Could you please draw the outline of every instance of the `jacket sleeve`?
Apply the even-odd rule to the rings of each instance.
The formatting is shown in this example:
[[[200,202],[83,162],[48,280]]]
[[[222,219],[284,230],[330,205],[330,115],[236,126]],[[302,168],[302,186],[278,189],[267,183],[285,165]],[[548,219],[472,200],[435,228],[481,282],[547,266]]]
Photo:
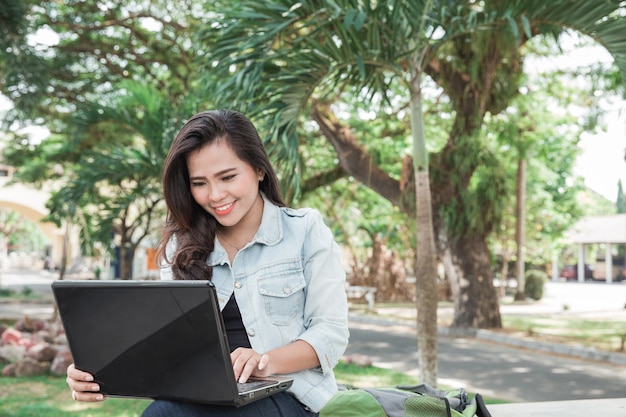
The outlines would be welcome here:
[[[304,311],[304,321],[305,331],[299,338],[310,344],[315,350],[318,356],[323,373],[330,372],[344,353],[349,339],[347,298],[345,288],[346,276],[342,265],[340,249],[334,238],[331,230],[325,225],[320,213],[312,209],[308,216],[307,231],[303,246],[304,275],[307,282]]]

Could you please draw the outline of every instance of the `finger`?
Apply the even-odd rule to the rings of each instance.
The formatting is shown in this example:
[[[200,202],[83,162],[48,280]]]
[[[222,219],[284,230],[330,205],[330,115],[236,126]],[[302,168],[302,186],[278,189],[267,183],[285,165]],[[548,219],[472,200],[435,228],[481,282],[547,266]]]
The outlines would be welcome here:
[[[253,372],[257,369],[261,356],[259,355],[254,355],[248,359],[243,368],[239,377],[239,383],[245,383]]]
[[[92,382],[77,381],[67,376],[66,382],[72,391],[81,392],[99,393],[100,389],[99,384]]]
[[[72,391],[72,397],[75,401],[88,402],[97,402],[104,401],[105,399],[104,395],[100,393],[84,392],[76,391]]]
[[[238,348],[231,353],[231,360],[235,377],[239,382],[240,376],[244,369],[246,364],[250,359],[250,358],[255,356],[257,354],[252,349]]]
[[[81,381],[85,381],[90,382],[94,380],[94,376],[89,373],[76,369],[74,364],[70,364],[72,365],[69,365],[66,372],[68,377],[74,380]]]
[[[269,357],[267,354],[263,354],[260,359],[258,364],[257,367],[258,370],[261,371],[265,370],[267,366],[269,361]]]
[[[91,374],[79,370],[75,368],[74,364],[71,364],[67,369],[67,373],[66,382],[72,391],[77,392],[92,392],[97,393],[100,391],[100,387],[98,383],[93,382],[94,378]],[[73,394],[73,397],[76,398],[76,394]]]

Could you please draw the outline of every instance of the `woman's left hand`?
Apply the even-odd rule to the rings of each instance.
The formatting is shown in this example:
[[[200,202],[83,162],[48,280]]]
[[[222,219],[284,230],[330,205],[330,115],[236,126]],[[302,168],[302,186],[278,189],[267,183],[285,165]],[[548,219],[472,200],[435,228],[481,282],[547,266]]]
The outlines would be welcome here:
[[[240,383],[245,383],[250,376],[265,377],[271,375],[271,370],[269,365],[270,361],[270,357],[266,354],[260,354],[249,348],[241,348],[241,347],[234,350],[231,354],[231,360],[236,379]]]

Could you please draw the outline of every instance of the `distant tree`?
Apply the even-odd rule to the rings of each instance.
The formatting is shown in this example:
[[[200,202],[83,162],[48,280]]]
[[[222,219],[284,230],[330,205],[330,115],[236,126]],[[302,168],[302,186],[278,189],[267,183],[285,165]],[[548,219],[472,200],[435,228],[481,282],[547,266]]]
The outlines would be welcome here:
[[[166,94],[148,86],[127,81],[117,86],[120,92],[119,97],[110,99],[105,103],[87,103],[75,114],[70,137],[59,140],[49,139],[37,145],[26,144],[13,148],[7,155],[9,161],[21,167],[16,176],[26,182],[37,182],[48,170],[48,165],[52,165],[57,184],[47,205],[50,212],[49,219],[59,225],[67,219],[80,226],[82,240],[88,246],[100,241],[106,249],[116,249],[121,272],[120,278],[129,280],[135,251],[143,239],[155,233],[155,227],[160,226],[164,217],[160,179],[163,162],[176,131],[191,110],[185,106],[188,101],[176,103],[169,99]],[[54,162],[72,154],[73,162],[55,166]]]
[[[10,237],[16,233],[22,226],[23,218],[18,212],[0,207],[0,267],[2,267],[1,263],[7,256],[9,247],[8,246]]]
[[[0,56],[5,53],[7,48],[11,48],[17,41],[22,41],[22,31],[26,23],[26,18],[27,6],[25,0],[3,0],[3,3],[0,9]]]
[[[130,79],[149,84],[162,91],[167,91],[172,99],[178,99],[189,91],[194,80],[193,61],[195,53],[190,26],[203,18],[202,9],[192,0],[148,0],[139,2],[120,0],[101,0],[70,2],[22,0],[8,0],[9,5],[18,5],[19,12],[26,15],[12,43],[0,51],[0,91],[13,102],[13,107],[5,116],[7,123],[45,125],[52,133],[64,133],[69,120],[81,104],[114,94],[120,80]]]
[[[623,185],[621,180],[622,179],[618,180],[618,190],[617,194],[616,205],[617,213],[621,214],[626,213],[626,199],[624,194]]]
[[[194,90],[196,55],[190,26],[202,19],[204,11],[193,0],[128,2],[123,0],[78,2],[35,1],[29,0],[19,3],[25,16],[17,34],[19,38],[0,51],[0,91],[12,101],[13,106],[4,116],[6,125],[44,124],[52,134],[40,144],[23,138],[9,143],[4,153],[6,161],[19,169],[15,179],[40,187],[45,184],[54,191],[49,202],[50,220],[58,224],[68,219],[79,227],[83,248],[89,253],[99,241],[103,248],[120,247],[121,276],[128,279],[134,251],[146,232],[153,229],[155,219],[161,220],[163,212],[155,218],[155,209],[160,206],[159,184],[161,164],[176,128],[195,108],[180,108]],[[172,114],[174,108],[186,114]]]

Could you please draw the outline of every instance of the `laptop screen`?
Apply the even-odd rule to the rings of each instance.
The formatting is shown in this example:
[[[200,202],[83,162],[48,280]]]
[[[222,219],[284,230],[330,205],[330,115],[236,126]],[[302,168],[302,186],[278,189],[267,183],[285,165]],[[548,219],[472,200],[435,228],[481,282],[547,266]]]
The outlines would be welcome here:
[[[235,396],[231,365],[218,308],[211,284],[206,281],[126,281],[79,282],[59,281],[52,285],[76,367],[93,374],[105,395],[116,395],[187,400],[207,399],[208,392],[210,402],[230,402]]]

